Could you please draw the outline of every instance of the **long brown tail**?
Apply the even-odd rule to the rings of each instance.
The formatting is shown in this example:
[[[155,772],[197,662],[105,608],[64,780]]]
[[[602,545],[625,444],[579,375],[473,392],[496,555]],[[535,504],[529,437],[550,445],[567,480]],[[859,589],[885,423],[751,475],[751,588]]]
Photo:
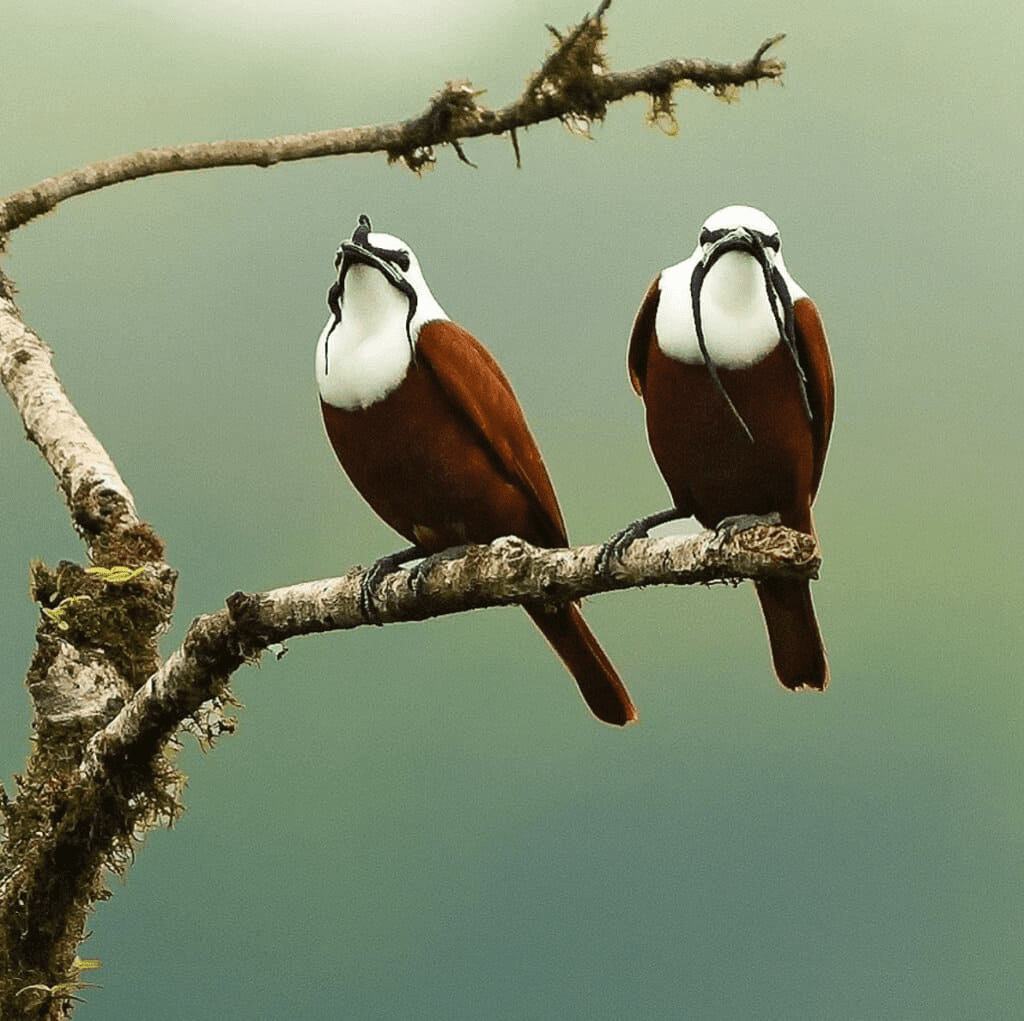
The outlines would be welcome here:
[[[810,582],[773,580],[755,583],[769,639],[775,672],[781,684],[792,690],[803,688],[823,690],[829,686],[830,674],[826,653],[818,625],[810,592]]]
[[[573,676],[586,703],[597,718],[610,724],[622,726],[638,720],[638,714],[614,667],[600,646],[575,605],[566,604],[554,609],[530,607],[526,611]]]

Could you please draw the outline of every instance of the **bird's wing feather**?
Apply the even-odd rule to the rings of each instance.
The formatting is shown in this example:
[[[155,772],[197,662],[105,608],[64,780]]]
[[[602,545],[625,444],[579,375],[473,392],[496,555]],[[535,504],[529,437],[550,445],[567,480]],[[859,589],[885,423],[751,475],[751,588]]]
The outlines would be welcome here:
[[[794,304],[794,317],[799,360],[805,371],[808,401],[813,415],[811,424],[814,438],[814,474],[812,482],[812,496],[816,493],[821,477],[833,422],[835,398],[833,370],[824,326],[816,307],[811,299],[803,297]]]
[[[568,545],[565,525],[550,478],[511,385],[495,360],[477,339],[454,322],[437,320],[424,325],[417,339],[417,359],[427,364],[446,395],[466,416],[483,439],[508,478],[519,484],[532,500],[545,527],[547,545],[554,547]]]
[[[654,335],[659,296],[659,277],[654,280],[649,287],[634,319],[628,350],[628,367],[629,377],[634,390],[639,396],[643,396],[649,347]]]

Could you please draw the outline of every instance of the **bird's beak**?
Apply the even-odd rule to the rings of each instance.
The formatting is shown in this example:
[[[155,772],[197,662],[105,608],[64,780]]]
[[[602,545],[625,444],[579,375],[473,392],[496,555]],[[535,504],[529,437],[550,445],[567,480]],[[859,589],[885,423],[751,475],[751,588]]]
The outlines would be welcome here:
[[[328,292],[328,306],[334,317],[332,329],[341,321],[341,303],[344,297],[345,279],[350,267],[359,264],[366,265],[380,272],[393,286],[408,298],[409,306],[406,322],[407,335],[411,348],[415,349],[410,328],[418,305],[418,294],[403,272],[409,265],[407,253],[385,250],[375,246],[368,240],[371,227],[368,217],[362,214],[350,240],[342,242],[335,259],[335,266],[338,271],[338,279]]]
[[[367,240],[363,244],[354,235],[353,240],[342,242],[335,261],[339,272],[339,283],[343,284],[347,272],[353,265],[362,264],[378,270],[387,280],[404,293],[411,289],[400,268],[387,260]]]
[[[705,275],[718,259],[728,251],[740,250],[748,252],[763,265],[766,260],[763,241],[757,235],[743,227],[737,227],[716,238],[705,246],[701,262]]]

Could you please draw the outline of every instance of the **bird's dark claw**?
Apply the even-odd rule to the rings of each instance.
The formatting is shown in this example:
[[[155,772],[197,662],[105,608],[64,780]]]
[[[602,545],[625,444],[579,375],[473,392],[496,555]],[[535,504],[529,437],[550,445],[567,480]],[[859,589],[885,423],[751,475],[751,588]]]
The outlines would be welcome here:
[[[595,565],[597,575],[603,575],[609,573],[613,562],[617,562],[632,543],[638,539],[646,537],[648,533],[647,529],[643,527],[643,519],[633,522],[611,536],[601,547],[598,553]]]
[[[378,587],[385,577],[395,572],[405,562],[423,556],[423,551],[418,547],[411,547],[379,558],[364,574],[360,583],[359,600],[360,611],[367,623],[380,624],[379,615],[376,608],[375,594]]]
[[[635,540],[648,537],[650,529],[666,522],[685,516],[676,507],[634,521],[621,530],[615,533],[601,546],[596,559],[595,566],[597,575],[604,575],[610,572],[614,561],[618,561]]]
[[[757,526],[778,526],[781,520],[779,512],[772,512],[764,515],[750,514],[731,515],[721,520],[715,527],[715,535],[714,546],[719,548],[740,533]]]
[[[451,547],[426,557],[419,563],[408,570],[408,587],[417,595],[422,595],[424,576],[433,565],[462,557],[470,547],[469,545],[461,545]]]

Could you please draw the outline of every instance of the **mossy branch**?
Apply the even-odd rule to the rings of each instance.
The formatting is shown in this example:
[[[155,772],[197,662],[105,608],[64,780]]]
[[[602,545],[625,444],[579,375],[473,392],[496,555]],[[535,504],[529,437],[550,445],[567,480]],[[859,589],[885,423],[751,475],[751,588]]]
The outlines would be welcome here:
[[[495,111],[478,102],[483,93],[467,81],[450,81],[432,97],[425,112],[404,121],[374,126],[346,127],[264,139],[215,141],[144,149],[49,178],[0,200],[0,237],[51,210],[66,199],[115,184],[158,174],[231,166],[269,167],[282,162],[359,153],[383,153],[417,171],[434,162],[436,147],[450,144],[462,161],[468,163],[461,141],[486,135],[509,135],[519,162],[518,130],[554,119],[581,133],[605,116],[608,106],[630,96],[646,94],[652,101],[652,120],[673,125],[672,92],[685,83],[730,99],[742,85],[782,79],[785,63],[764,57],[767,50],[784,37],[780,33],[762,43],[749,60],[721,62],[698,58],[669,59],[641,68],[617,72],[608,70],[602,46],[605,36],[604,15],[609,5],[608,0],[565,36],[551,29],[557,44],[518,98]]]
[[[155,748],[176,729],[177,723],[211,700],[224,697],[230,676],[243,664],[256,662],[267,649],[297,637],[376,624],[416,621],[481,608],[540,602],[559,603],[614,590],[647,586],[728,583],[776,577],[816,579],[820,563],[819,549],[812,536],[782,527],[759,525],[725,539],[713,532],[635,541],[607,573],[597,570],[598,545],[551,550],[537,548],[516,537],[504,537],[486,546],[470,546],[455,557],[447,554],[429,558],[414,571],[399,570],[384,578],[376,593],[376,619],[368,623],[360,607],[360,590],[366,571],[357,567],[340,578],[312,581],[257,594],[237,592],[227,599],[225,609],[195,619],[181,644],[111,722],[90,741],[80,767],[81,778],[102,783],[111,765],[138,754],[138,747]]]

